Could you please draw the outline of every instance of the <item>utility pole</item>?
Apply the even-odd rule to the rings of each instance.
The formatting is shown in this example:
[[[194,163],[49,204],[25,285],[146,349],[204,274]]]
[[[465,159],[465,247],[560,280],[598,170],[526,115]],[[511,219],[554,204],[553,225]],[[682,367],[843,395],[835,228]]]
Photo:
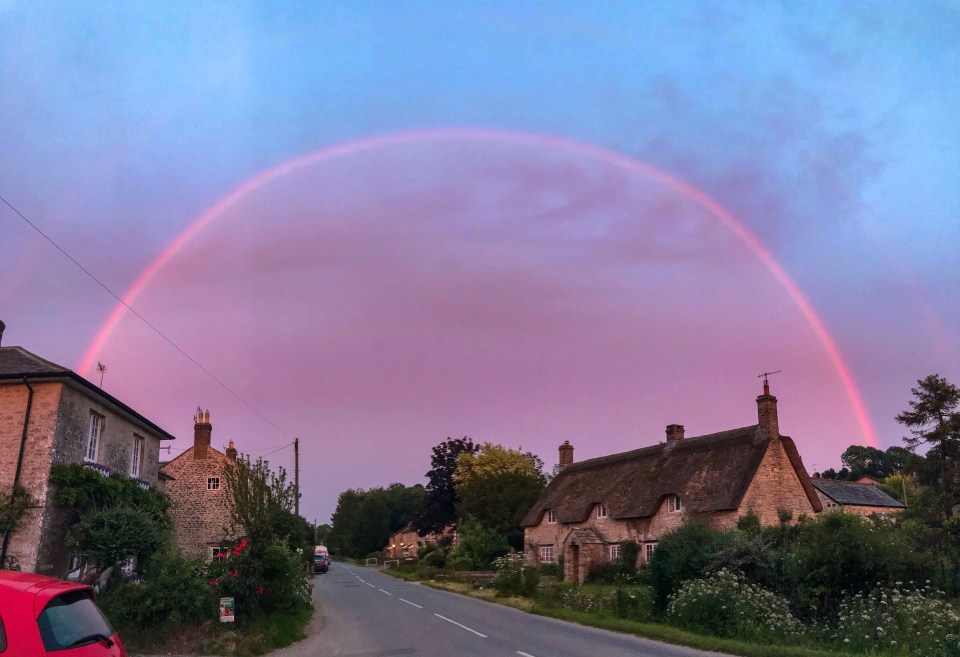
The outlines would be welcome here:
[[[299,477],[299,438],[295,438],[294,444],[295,466],[294,480],[295,492],[295,514],[299,517],[299,502],[300,498]]]

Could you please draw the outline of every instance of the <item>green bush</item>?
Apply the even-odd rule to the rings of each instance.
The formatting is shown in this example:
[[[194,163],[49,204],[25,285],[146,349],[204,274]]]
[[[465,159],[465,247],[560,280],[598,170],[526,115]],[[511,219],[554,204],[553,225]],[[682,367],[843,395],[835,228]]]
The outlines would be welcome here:
[[[419,562],[422,567],[427,567],[437,569],[441,569],[445,567],[446,563],[446,556],[442,550],[431,550],[422,556]]]
[[[788,601],[746,580],[743,576],[723,569],[704,579],[686,581],[672,598],[668,606],[668,619],[671,624],[690,631],[722,637],[754,641],[768,641],[786,638],[799,639],[804,631],[804,626],[790,613]]]
[[[562,581],[564,574],[562,565],[558,563],[548,563],[540,565],[540,575],[543,577],[556,577],[558,581]]]
[[[713,529],[703,521],[693,520],[672,531],[665,533],[660,539],[647,566],[645,575],[654,592],[657,609],[661,610],[665,609],[670,598],[686,580],[702,578],[715,555],[731,543],[731,535]]]
[[[207,564],[197,560],[182,558],[171,552],[159,552],[146,564],[141,584],[124,583],[98,596],[98,604],[114,625],[121,628],[130,628],[154,638],[160,638],[186,625],[198,625],[217,618],[217,594],[209,584],[206,574]]]
[[[494,560],[493,567],[497,574],[493,581],[492,585],[499,595],[512,595],[530,597],[535,594],[539,583],[540,573],[538,569],[527,565],[524,553],[512,553]]]
[[[820,640],[848,652],[875,654],[886,651],[895,652],[906,651],[913,657],[939,657],[960,655],[957,637],[960,633],[960,611],[956,606],[941,599],[940,593],[927,586],[921,589],[904,587],[898,582],[891,587],[880,587],[867,594],[859,593],[845,598],[840,606],[838,616]]]
[[[617,586],[616,588],[591,586],[581,586],[570,583],[563,583],[556,586],[538,590],[536,604],[546,608],[559,608],[577,612],[593,613],[642,622],[650,622],[653,617],[654,597],[652,588],[648,586]]]
[[[447,556],[447,567],[456,570],[482,570],[490,568],[495,559],[506,554],[509,549],[506,539],[495,532],[484,528],[475,520],[470,517],[461,522],[459,530],[459,543]]]

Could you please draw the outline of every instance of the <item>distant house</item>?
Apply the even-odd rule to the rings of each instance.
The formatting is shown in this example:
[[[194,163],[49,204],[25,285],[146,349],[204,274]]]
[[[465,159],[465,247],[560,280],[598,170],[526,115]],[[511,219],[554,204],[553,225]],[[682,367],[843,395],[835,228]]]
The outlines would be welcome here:
[[[825,510],[841,510],[862,515],[896,513],[904,511],[905,505],[884,492],[874,482],[866,483],[814,478],[811,482],[817,491]]]
[[[158,470],[160,443],[175,438],[138,412],[69,369],[40,357],[18,346],[0,347],[0,491],[9,495],[16,480],[29,492],[36,506],[29,511],[16,534],[4,536],[0,555],[8,565],[13,558],[23,570],[62,577],[72,570],[71,556],[64,548],[66,511],[55,506],[49,477],[52,464],[84,464],[103,475],[120,474],[138,481],[142,487],[162,488],[163,479]]]
[[[862,475],[857,479],[856,478],[855,483],[860,484],[866,484],[875,486],[879,486],[884,482],[880,479],[871,475]]]
[[[229,492],[224,471],[225,466],[236,461],[237,452],[231,440],[225,454],[211,446],[212,427],[209,411],[203,412],[198,408],[194,421],[194,444],[174,459],[161,465],[161,473],[169,477],[166,490],[172,502],[171,516],[174,522],[175,542],[180,552],[185,555],[204,557],[215,555],[226,540],[233,538],[238,534],[231,525]]]
[[[421,537],[409,522],[407,525],[390,536],[388,543],[384,551],[390,558],[401,558],[411,556],[417,556],[417,550],[430,542],[437,543],[442,542],[445,538],[450,540],[453,545],[456,541],[456,533],[452,525],[448,527],[441,533],[432,533]]]
[[[757,398],[759,424],[686,439],[681,424],[666,427],[666,442],[630,451],[573,463],[573,447],[566,441],[560,448],[560,463],[562,468],[524,518],[526,553],[532,565],[557,562],[563,555],[566,580],[582,582],[591,568],[619,558],[623,542],[634,541],[641,545],[640,560],[650,559],[660,535],[681,525],[688,518],[701,518],[717,528],[732,528],[740,517],[753,512],[763,525],[774,525],[788,518],[794,523],[801,514],[811,516],[823,509],[821,501],[808,476],[793,440],[779,433],[776,400],[765,383],[764,394]]]

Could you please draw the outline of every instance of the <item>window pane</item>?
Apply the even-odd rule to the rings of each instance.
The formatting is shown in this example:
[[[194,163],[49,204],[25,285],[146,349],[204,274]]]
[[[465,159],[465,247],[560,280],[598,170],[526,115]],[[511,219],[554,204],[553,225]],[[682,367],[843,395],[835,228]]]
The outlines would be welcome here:
[[[36,620],[45,649],[49,652],[64,650],[71,646],[77,641],[95,634],[103,635],[108,637],[112,636],[113,631],[94,603],[84,591],[74,591],[54,598],[41,613]],[[91,639],[89,643],[95,643],[97,639]]]

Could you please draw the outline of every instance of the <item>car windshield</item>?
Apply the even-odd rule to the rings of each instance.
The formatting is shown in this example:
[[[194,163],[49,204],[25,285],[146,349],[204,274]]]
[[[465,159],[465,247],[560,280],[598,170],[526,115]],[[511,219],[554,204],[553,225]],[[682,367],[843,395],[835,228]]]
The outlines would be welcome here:
[[[49,653],[97,641],[101,637],[111,637],[114,632],[104,617],[85,591],[80,590],[66,593],[53,599],[41,613],[37,620],[40,633],[45,648]]]

